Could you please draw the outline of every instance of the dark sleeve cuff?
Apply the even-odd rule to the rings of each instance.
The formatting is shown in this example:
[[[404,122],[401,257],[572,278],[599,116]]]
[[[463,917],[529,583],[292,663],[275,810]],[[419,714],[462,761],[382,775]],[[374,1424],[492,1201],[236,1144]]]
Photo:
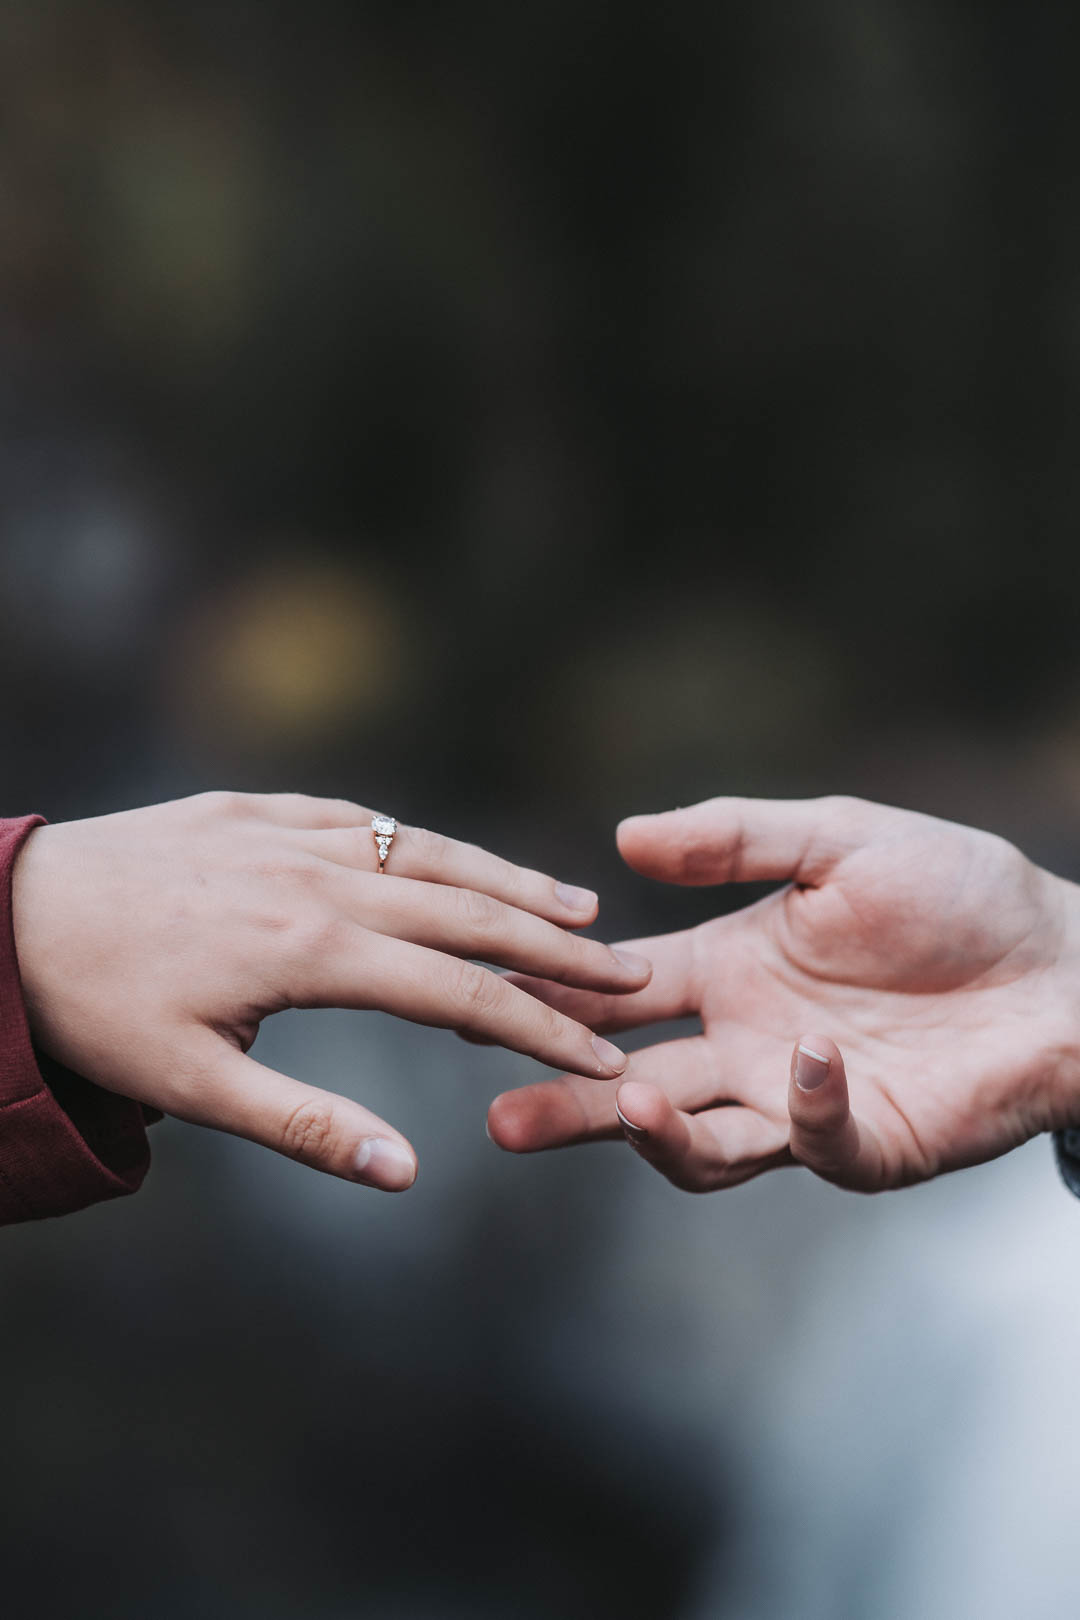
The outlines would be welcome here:
[[[44,818],[33,816],[0,823],[0,1225],[69,1213],[99,1201],[134,1192],[140,1185],[151,1162],[141,1105],[101,1089],[34,1051],[18,973],[12,913],[12,871],[22,843]]]
[[[1056,1133],[1054,1138],[1057,1161],[1063,1180],[1071,1192],[1080,1198],[1080,1129],[1070,1129]]]

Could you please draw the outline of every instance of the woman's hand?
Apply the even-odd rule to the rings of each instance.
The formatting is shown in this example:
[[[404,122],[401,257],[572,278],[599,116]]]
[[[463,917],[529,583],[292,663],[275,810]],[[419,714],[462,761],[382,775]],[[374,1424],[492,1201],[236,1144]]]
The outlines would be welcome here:
[[[15,868],[14,915],[20,972],[33,1036],[42,1051],[102,1086],[179,1117],[251,1138],[321,1170],[394,1191],[410,1186],[416,1174],[415,1154],[399,1134],[360,1105],[270,1071],[246,1055],[264,1016],[288,1007],[377,1008],[417,1021],[472,1033],[580,1074],[610,1079],[627,1061],[618,1049],[471,960],[475,957],[595,991],[615,994],[644,986],[651,971],[646,960],[567,933],[595,918],[597,897],[431,832],[400,826],[384,874],[379,874],[370,812],[350,804],[300,796],[215,793],[146,809],[40,828],[29,838]]]
[[[567,1014],[612,1032],[697,1013],[703,1033],[635,1052],[616,1095],[577,1078],[542,1083],[496,1098],[489,1115],[489,1133],[508,1150],[525,1151],[622,1135],[676,1185],[696,1192],[725,1187],[784,1164],[802,1163],[830,1181],[865,1192],[895,1187],[998,1156],[1039,1132],[1080,1122],[1080,889],[1036,867],[999,837],[932,818],[849,799],[788,802],[718,799],[686,810],[634,818],[619,827],[619,848],[631,866],[651,877],[685,885],[780,879],[790,885],[757,904],[687,932],[632,945],[654,961],[650,987],[620,1001],[526,981],[524,986]]]

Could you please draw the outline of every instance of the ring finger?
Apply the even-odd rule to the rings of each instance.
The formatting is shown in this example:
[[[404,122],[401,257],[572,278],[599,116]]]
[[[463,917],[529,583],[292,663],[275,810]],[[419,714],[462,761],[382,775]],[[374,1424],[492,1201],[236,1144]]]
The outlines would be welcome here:
[[[481,848],[429,830],[399,823],[387,860],[385,874],[476,891],[566,927],[579,928],[594,920],[597,912],[597,896],[593,891],[562,883],[552,877],[514,864]],[[295,831],[291,835],[303,843],[304,848],[331,863],[372,874],[378,869],[378,855],[369,823],[355,826]]]

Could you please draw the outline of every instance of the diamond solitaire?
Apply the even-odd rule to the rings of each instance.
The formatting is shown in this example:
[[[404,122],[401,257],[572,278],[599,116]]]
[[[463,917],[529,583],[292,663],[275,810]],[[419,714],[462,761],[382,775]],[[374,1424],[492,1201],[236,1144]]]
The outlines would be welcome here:
[[[397,830],[397,823],[395,818],[382,815],[376,815],[372,817],[371,825],[378,853],[379,861],[378,869],[380,873],[384,871],[385,864],[392,842]]]

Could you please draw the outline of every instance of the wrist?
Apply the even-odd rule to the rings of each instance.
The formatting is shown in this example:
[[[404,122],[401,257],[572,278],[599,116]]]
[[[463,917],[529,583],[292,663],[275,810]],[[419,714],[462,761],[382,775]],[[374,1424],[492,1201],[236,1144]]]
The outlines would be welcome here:
[[[1052,929],[1056,944],[1039,988],[1033,1046],[1036,1067],[1035,1096],[1040,1130],[1064,1130],[1080,1126],[1080,885],[1046,872],[1041,874],[1047,886],[1047,914],[1056,920]]]
[[[47,1009],[50,999],[47,982],[50,962],[55,953],[56,930],[51,931],[44,902],[48,889],[48,858],[46,850],[51,830],[46,823],[33,829],[20,848],[12,873],[12,920],[17,967],[25,1015],[34,1041],[41,1049],[49,1050],[45,1037],[48,1025]]]

